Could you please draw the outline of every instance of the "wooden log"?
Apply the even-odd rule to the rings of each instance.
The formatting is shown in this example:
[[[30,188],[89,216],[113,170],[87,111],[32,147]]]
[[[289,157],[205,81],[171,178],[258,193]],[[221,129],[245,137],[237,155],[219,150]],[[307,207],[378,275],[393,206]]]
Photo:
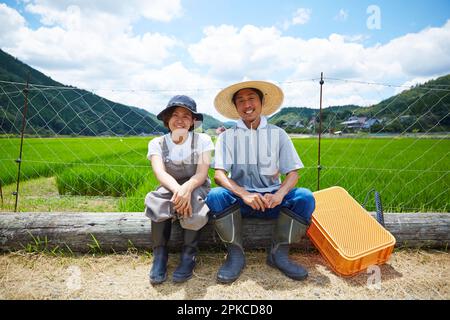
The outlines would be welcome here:
[[[41,249],[46,248],[50,250],[54,248],[67,249],[67,247],[74,252],[87,252],[91,251],[102,252],[119,252],[134,248],[147,250],[151,249],[151,224],[149,219],[139,212],[113,212],[91,213],[52,212],[54,213],[0,213],[0,251],[5,251],[22,249],[28,246],[37,246]],[[385,226],[393,234],[397,241],[396,246],[415,247],[447,248],[449,240],[450,213],[386,213],[385,218]],[[248,249],[257,249],[269,246],[275,220],[243,219],[244,247]],[[214,231],[213,225],[210,221],[201,232],[200,247],[204,249],[223,248],[222,243]],[[178,223],[173,224],[171,240],[168,244],[172,251],[179,251],[182,245],[182,230]],[[306,249],[314,248],[312,244],[307,237],[295,247]]]

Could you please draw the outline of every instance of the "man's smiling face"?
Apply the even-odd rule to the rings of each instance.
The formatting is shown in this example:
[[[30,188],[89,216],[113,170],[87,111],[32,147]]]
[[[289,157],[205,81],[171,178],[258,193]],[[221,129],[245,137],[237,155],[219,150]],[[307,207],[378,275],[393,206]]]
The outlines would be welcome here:
[[[238,114],[245,123],[251,123],[259,118],[262,110],[262,103],[260,98],[258,94],[252,89],[245,88],[238,91],[235,95],[234,102],[236,106]]]

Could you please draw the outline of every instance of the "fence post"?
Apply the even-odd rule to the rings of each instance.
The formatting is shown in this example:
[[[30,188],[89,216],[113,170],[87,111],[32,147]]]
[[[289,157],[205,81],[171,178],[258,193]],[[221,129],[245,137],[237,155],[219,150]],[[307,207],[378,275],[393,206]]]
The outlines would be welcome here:
[[[28,73],[28,76],[26,86],[24,90],[23,89],[24,95],[24,107],[22,115],[21,139],[19,157],[16,161],[17,164],[18,162],[18,174],[17,176],[16,191],[12,194],[15,195],[15,205],[14,212],[17,212],[18,199],[19,193],[20,178],[21,170],[22,156],[23,144],[24,132],[26,124],[26,117],[28,105],[28,91],[29,85],[30,73]]]
[[[324,83],[323,76],[323,72],[321,72],[320,82],[320,103],[319,120],[319,124],[318,143],[318,163],[317,170],[318,168],[317,185],[317,190],[320,190],[320,172],[322,168],[321,167],[321,142],[322,122],[322,88]]]

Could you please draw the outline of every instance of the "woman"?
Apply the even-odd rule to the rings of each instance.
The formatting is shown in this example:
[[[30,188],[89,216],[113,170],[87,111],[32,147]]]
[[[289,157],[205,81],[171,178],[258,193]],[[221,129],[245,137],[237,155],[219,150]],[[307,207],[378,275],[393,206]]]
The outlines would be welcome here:
[[[203,202],[210,189],[210,182],[208,176],[208,170],[210,162],[210,154],[214,147],[210,137],[201,133],[194,133],[194,124],[203,120],[203,115],[196,112],[196,103],[192,98],[182,95],[172,97],[165,109],[157,115],[158,119],[163,121],[165,126],[169,129],[169,134],[150,140],[147,157],[151,162],[154,173],[160,184],[156,190],[148,193],[145,200],[146,214],[151,220],[152,239],[154,260],[150,273],[150,283],[157,284],[164,282],[167,277],[168,243],[170,236],[172,221],[178,219],[184,233],[184,243],[181,254],[181,260],[173,275],[173,282],[184,282],[192,277],[197,249],[199,230],[207,223],[209,207]]]

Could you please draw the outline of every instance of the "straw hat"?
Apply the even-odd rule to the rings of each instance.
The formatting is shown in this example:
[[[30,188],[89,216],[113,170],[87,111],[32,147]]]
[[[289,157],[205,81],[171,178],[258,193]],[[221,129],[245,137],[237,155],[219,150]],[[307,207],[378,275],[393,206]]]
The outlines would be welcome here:
[[[244,82],[236,83],[220,91],[215,98],[214,103],[216,110],[225,117],[232,119],[238,119],[240,118],[235,105],[232,100],[234,94],[241,89],[250,88],[254,88],[258,89],[263,93],[262,108],[261,115],[269,115],[278,110],[282,103],[284,98],[283,91],[277,86],[269,82],[261,81],[246,81]]]

